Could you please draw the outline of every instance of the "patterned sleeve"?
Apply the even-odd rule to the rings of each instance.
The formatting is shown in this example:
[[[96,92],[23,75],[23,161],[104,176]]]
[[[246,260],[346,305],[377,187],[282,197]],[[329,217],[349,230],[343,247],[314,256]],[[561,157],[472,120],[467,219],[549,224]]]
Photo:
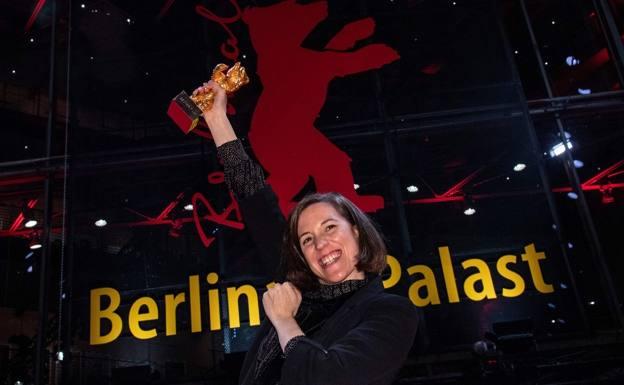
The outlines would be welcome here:
[[[228,186],[238,199],[246,198],[251,196],[261,189],[266,186],[265,176],[261,167],[247,155],[240,140],[238,139],[223,144],[217,148],[217,155],[222,160],[224,167],[225,180]]]

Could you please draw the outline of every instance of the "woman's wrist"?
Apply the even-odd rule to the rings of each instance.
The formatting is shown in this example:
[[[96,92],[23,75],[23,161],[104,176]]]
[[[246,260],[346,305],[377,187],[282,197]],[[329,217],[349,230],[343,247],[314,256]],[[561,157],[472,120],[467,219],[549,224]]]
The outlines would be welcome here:
[[[214,142],[217,147],[227,142],[238,139],[225,113],[213,113],[203,115],[213,137]]]

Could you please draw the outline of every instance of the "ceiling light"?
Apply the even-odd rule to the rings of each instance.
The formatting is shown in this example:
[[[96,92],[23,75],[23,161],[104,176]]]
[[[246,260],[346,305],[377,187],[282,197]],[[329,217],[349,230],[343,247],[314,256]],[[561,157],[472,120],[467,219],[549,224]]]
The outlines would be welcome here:
[[[580,64],[580,60],[573,56],[568,56],[566,59],[566,64],[571,67]]]
[[[38,237],[36,237],[32,239],[29,244],[29,249],[34,250],[40,249],[42,246],[42,245]]]
[[[464,214],[467,216],[471,216],[475,214],[476,213],[476,209],[472,207],[469,207],[464,210]]]
[[[592,92],[592,90],[590,89],[578,88],[577,91],[580,95],[590,95]]]
[[[357,190],[361,187],[360,186],[359,184],[355,184],[353,185],[355,190]]]
[[[526,167],[526,164],[522,163],[517,163],[513,168],[514,171],[519,172],[523,171]]]
[[[411,185],[406,187],[407,191],[411,193],[414,193],[419,191],[418,187],[414,185]]]
[[[101,218],[102,219],[99,219],[94,222],[95,226],[100,227],[104,227],[109,223],[106,220]]]
[[[578,199],[578,194],[574,192],[568,192],[567,196],[571,199],[574,200]]]
[[[28,228],[32,228],[36,226],[38,223],[39,222],[35,219],[30,219],[25,222],[24,227]]]
[[[580,160],[575,160],[573,161],[575,168],[582,168],[584,166],[584,162]]]
[[[561,142],[552,147],[549,153],[552,158],[559,156],[565,152],[567,146],[567,149],[572,149],[573,147],[572,143],[568,140],[567,140],[565,146],[563,142]]]
[[[193,204],[190,204],[190,203],[186,205],[185,204],[184,209],[186,211],[193,211]]]

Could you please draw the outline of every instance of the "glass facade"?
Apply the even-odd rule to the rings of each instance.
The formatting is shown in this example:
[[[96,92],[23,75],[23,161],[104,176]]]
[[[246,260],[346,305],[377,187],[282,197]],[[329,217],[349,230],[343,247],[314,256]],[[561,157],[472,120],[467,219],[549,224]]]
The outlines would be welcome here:
[[[298,199],[310,191],[335,189],[344,193],[382,197],[383,207],[369,212],[386,237],[391,258],[385,275],[387,290],[409,298],[423,313],[419,337],[400,377],[407,383],[432,383],[436,376],[475,368],[485,377],[498,372],[472,356],[474,343],[498,334],[501,350],[508,336],[520,336],[518,352],[496,356],[504,363],[533,353],[545,360],[576,340],[595,347],[595,338],[622,328],[622,205],[624,181],[622,63],[622,3],[617,1],[330,1],[289,2],[232,0],[228,2],[44,2],[6,5],[0,37],[5,55],[0,56],[0,114],[4,128],[0,159],[0,307],[3,329],[0,339],[0,381],[30,383],[41,373],[71,384],[119,384],[139,378],[146,383],[233,382],[263,313],[260,298],[273,274],[245,225],[240,208],[226,186],[215,147],[204,125],[185,135],[166,114],[171,99],[182,90],[191,91],[207,79],[216,63],[242,61],[252,81],[230,99],[230,119],[248,152],[262,165],[281,200]],[[36,356],[35,346],[45,346],[43,358]],[[29,249],[37,240],[44,243],[42,249]]]

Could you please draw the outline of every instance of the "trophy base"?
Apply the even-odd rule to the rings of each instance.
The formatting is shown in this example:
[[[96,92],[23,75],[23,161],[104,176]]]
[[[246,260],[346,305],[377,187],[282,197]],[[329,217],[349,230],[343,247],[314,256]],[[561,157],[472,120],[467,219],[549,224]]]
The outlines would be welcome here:
[[[187,134],[193,130],[197,125],[202,115],[202,111],[197,106],[186,92],[183,91],[175,97],[170,104],[167,113],[169,116],[184,133]]]

